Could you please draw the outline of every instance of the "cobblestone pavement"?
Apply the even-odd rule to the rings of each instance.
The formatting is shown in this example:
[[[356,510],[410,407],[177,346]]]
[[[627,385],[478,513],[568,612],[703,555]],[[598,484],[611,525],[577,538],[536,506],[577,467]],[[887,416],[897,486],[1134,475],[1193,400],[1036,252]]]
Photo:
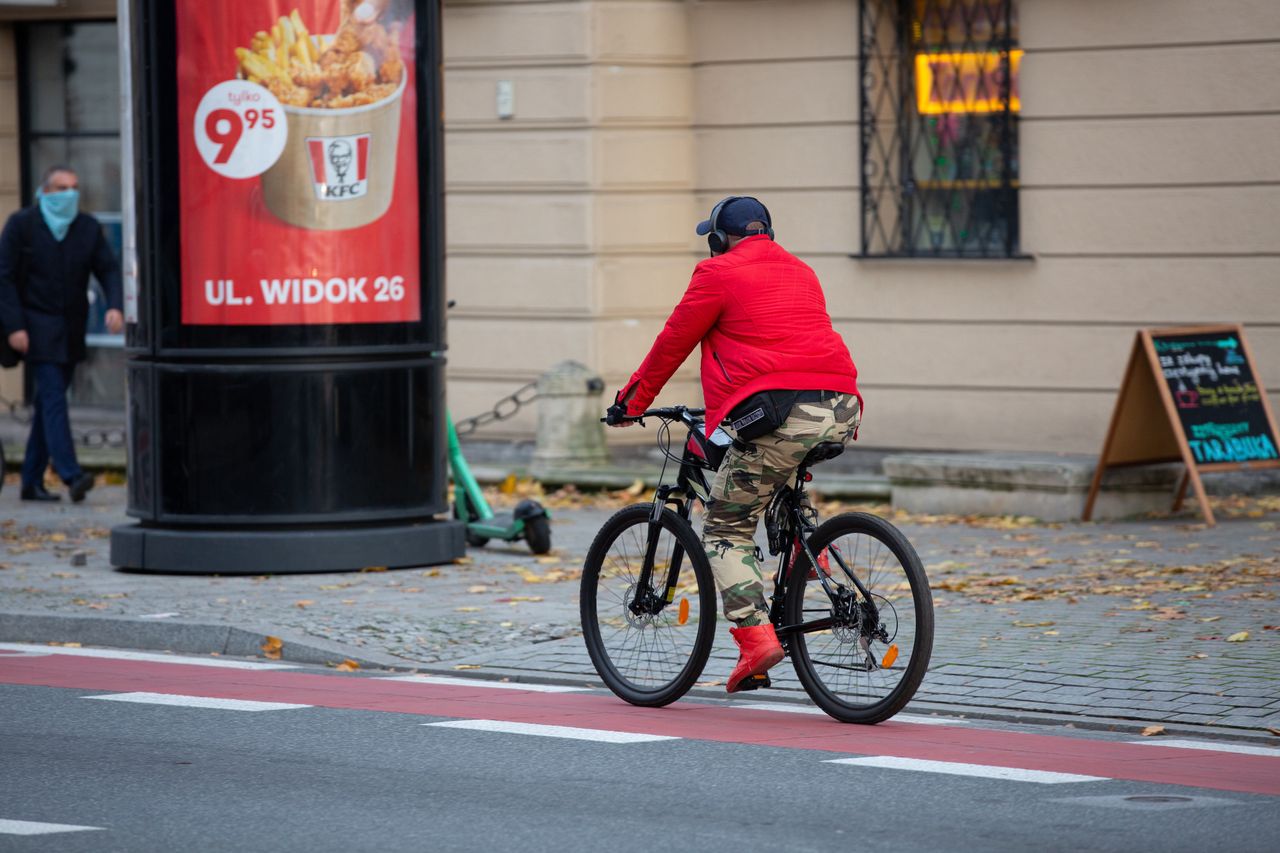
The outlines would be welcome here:
[[[1025,519],[894,518],[922,555],[934,590],[938,626],[933,663],[916,703],[969,711],[1042,712],[1280,733],[1280,500],[1263,497],[1219,506],[1220,525],[1208,529],[1190,516],[1123,523],[1044,525]],[[20,504],[12,483],[0,495],[0,612],[76,614],[237,625],[301,639],[313,638],[438,669],[475,670],[476,675],[596,679],[577,629],[578,570],[591,539],[613,509],[589,506],[553,509],[554,554],[537,559],[521,544],[473,549],[464,563],[428,568],[357,573],[229,577],[143,575],[112,570],[107,563],[109,527],[125,522],[122,487],[100,486],[83,505]],[[736,656],[724,624],[701,684],[709,690],[724,682]],[[778,696],[800,691],[786,665],[776,669]]]

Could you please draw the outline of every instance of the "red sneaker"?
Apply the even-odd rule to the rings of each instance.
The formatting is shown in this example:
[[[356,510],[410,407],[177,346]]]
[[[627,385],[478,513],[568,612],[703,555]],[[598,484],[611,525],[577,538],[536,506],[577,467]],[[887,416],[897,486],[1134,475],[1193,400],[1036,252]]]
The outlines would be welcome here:
[[[743,681],[757,676],[761,676],[770,668],[782,660],[784,653],[772,624],[738,628],[731,628],[730,632],[740,649],[740,658],[729,679],[726,689],[728,693],[751,688],[743,685]]]

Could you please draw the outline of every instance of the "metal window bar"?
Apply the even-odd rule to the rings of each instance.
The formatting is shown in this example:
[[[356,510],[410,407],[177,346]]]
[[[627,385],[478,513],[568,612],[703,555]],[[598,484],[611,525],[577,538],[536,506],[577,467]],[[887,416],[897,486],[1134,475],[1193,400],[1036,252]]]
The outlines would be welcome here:
[[[1019,256],[1017,119],[1020,106],[1016,84],[1021,53],[1017,48],[1017,18],[1013,0],[859,0],[860,160],[860,257],[1008,258]]]

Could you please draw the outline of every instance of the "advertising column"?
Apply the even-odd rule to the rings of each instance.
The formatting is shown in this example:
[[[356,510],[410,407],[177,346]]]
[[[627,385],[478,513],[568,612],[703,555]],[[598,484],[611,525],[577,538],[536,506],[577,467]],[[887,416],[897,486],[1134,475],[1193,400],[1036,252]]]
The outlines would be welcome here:
[[[112,562],[145,570],[230,572],[305,571],[440,562],[462,553],[460,527],[433,517],[445,512],[441,154],[438,2],[404,0],[245,0],[229,5],[200,0],[131,0],[122,33],[131,66],[138,289],[138,312],[129,329],[130,511],[140,522],[113,531]]]

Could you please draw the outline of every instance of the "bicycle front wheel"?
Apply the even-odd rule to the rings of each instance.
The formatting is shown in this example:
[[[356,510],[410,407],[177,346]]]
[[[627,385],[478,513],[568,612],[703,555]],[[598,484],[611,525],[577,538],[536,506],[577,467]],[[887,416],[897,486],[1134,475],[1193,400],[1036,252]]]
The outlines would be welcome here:
[[[707,558],[690,524],[667,508],[663,510],[657,527],[652,570],[647,585],[640,582],[649,539],[653,504],[638,504],[620,510],[603,526],[588,552],[581,581],[580,607],[584,639],[593,664],[605,684],[619,697],[635,705],[658,706],[669,704],[687,692],[702,672],[714,641],[716,595]],[[673,564],[677,570],[674,595],[667,601],[668,580]]]
[[[912,545],[893,525],[877,516],[850,512],[825,521],[809,538],[809,546],[825,567],[813,570],[802,557],[788,583],[785,611],[787,626],[807,626],[790,635],[790,652],[799,680],[816,704],[833,717],[844,722],[877,723],[894,715],[913,697],[927,670],[933,643],[934,624],[932,600],[924,570]],[[845,572],[840,562],[862,582],[871,599],[862,596]],[[821,584],[816,572],[828,573],[833,595]]]

